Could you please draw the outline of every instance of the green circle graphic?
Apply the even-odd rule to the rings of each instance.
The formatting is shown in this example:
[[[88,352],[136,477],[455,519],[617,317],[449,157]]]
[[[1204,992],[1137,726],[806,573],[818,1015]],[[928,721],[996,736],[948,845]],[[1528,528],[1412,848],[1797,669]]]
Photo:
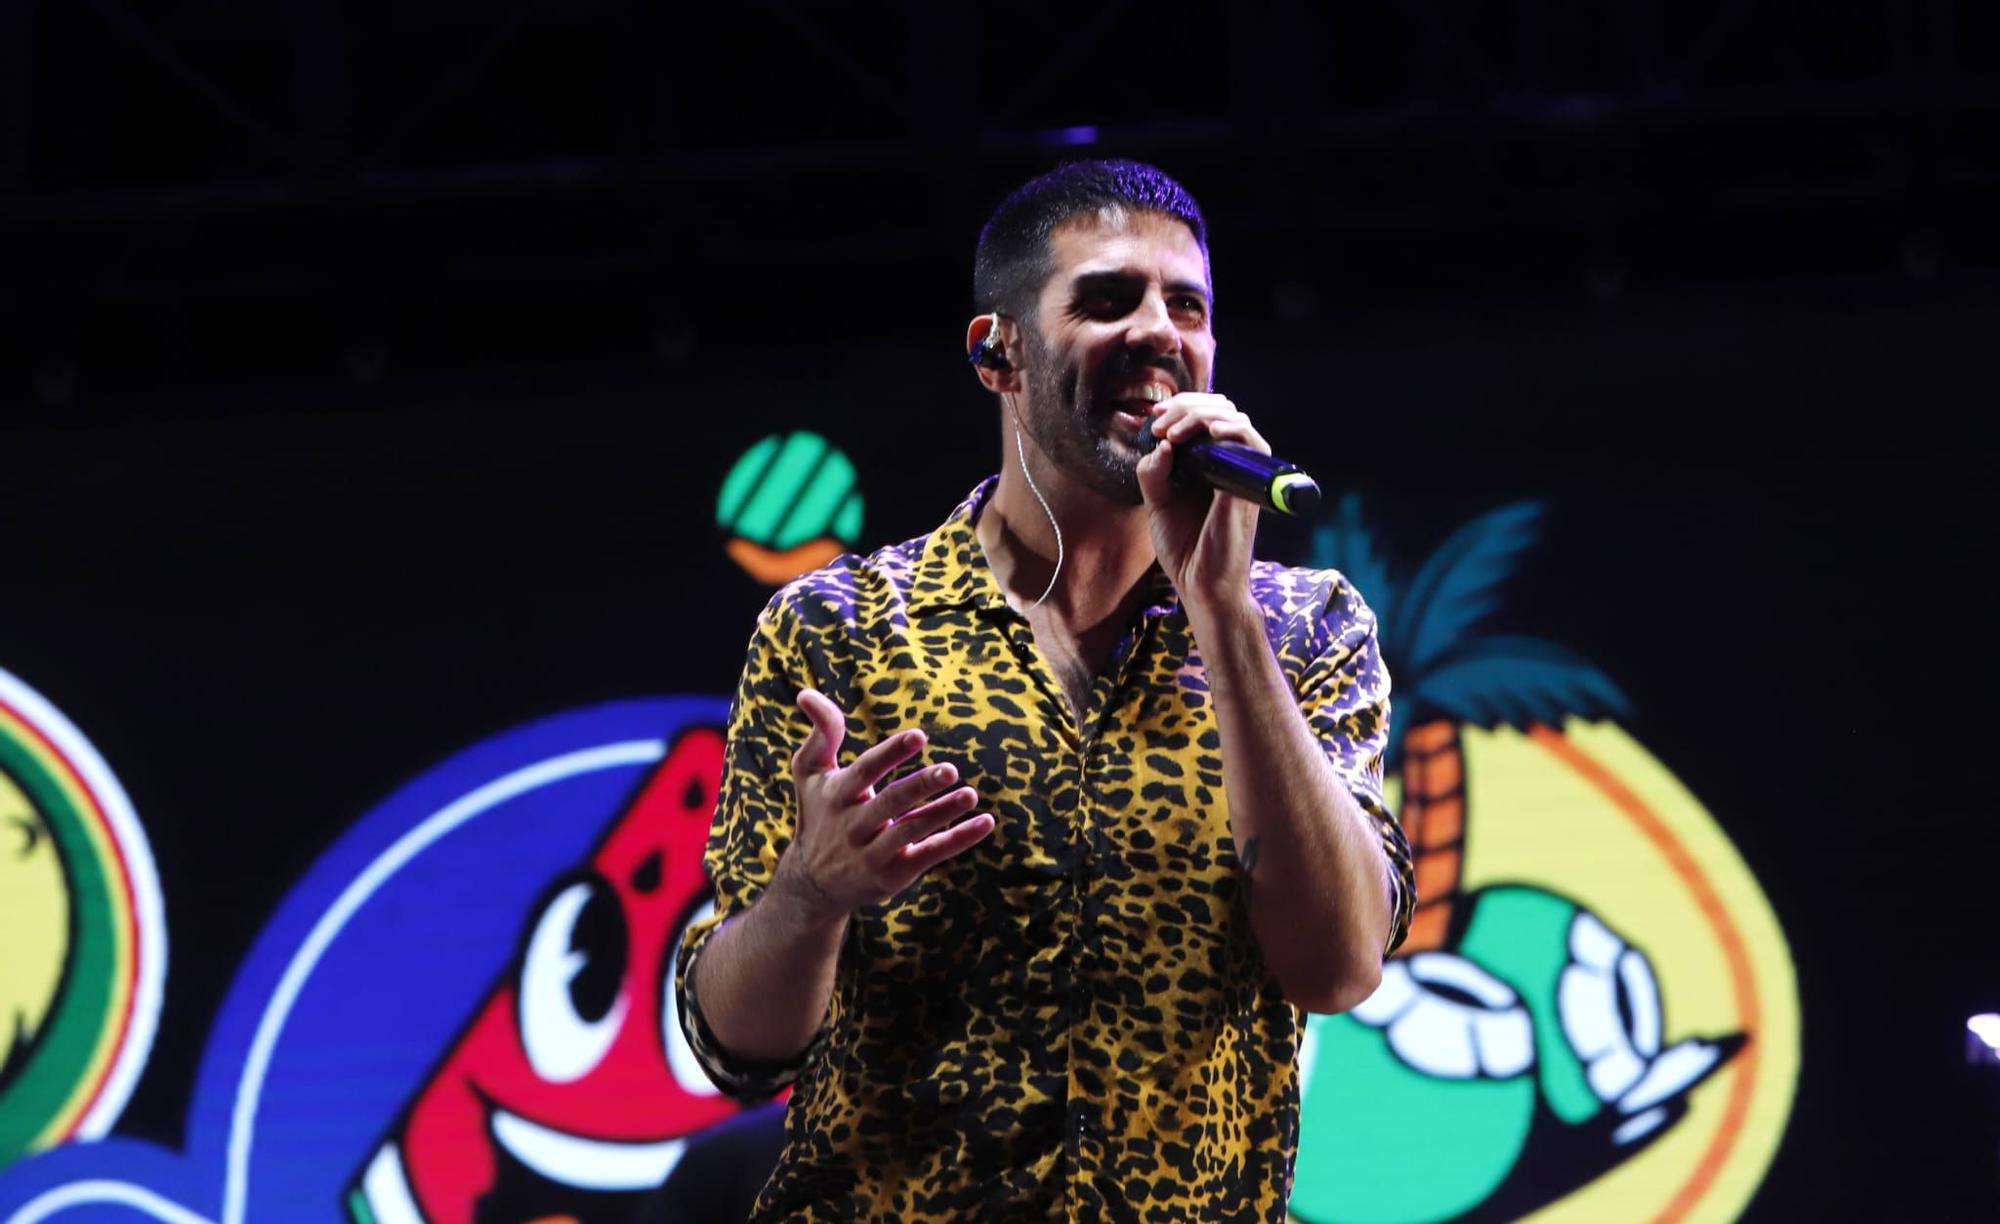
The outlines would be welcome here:
[[[860,534],[864,502],[855,486],[856,470],[850,459],[821,436],[804,430],[763,438],[741,456],[726,475],[717,500],[717,524],[735,536],[762,547],[783,551],[829,535],[850,547]]]

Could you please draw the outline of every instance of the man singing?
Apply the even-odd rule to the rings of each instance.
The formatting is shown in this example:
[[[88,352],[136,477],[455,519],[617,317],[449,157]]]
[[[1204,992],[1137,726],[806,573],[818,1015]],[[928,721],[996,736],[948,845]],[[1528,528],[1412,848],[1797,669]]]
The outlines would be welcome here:
[[[836,562],[782,589],[758,620],[728,729],[727,772],[705,861],[717,887],[717,920],[691,929],[678,961],[682,1022],[712,1078],[736,1095],[765,1095],[792,1082],[784,1151],[756,1209],[769,1219],[1284,1219],[1297,1139],[1302,1011],[1337,1012],[1366,999],[1406,926],[1414,894],[1407,844],[1380,796],[1389,696],[1371,612],[1341,575],[1252,561],[1255,506],[1170,481],[1178,445],[1203,436],[1270,450],[1242,410],[1211,390],[1215,349],[1205,221],[1189,193],[1159,170],[1126,161],[1068,164],[1023,186],[1002,203],[980,235],[968,347],[999,407],[1002,465],[927,537]]]

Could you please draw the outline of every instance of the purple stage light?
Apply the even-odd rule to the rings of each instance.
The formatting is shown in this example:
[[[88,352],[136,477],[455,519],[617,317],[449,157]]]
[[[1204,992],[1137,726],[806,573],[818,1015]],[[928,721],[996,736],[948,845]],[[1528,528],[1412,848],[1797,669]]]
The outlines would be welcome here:
[[[1065,128],[1044,130],[1040,135],[1040,142],[1045,145],[1054,146],[1082,146],[1095,144],[1099,136],[1098,128],[1094,125],[1079,125]]]

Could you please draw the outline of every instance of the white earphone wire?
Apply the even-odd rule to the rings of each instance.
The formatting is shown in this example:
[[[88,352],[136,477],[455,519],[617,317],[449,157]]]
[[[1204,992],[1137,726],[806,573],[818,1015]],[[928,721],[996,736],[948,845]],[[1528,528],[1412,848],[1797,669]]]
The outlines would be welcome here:
[[[1061,571],[1064,559],[1063,541],[1059,523],[1034,481],[1030,471],[1021,434],[1018,412],[1014,411],[1017,450],[1023,471],[1033,493],[1048,519],[1055,536],[1057,554],[1055,566],[1047,585],[1039,598],[1030,606],[1030,610],[1039,607],[1051,594]]]

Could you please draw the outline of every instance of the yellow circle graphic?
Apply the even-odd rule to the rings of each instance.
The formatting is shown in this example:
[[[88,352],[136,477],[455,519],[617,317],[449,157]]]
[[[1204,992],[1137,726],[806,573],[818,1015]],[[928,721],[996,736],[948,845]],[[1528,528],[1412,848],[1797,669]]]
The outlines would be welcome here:
[[[1688,1115],[1657,1142],[1578,1191],[1529,1218],[1551,1224],[1619,1219],[1731,1220],[1746,1206],[1775,1153],[1792,1105],[1799,1065],[1800,1016],[1794,968],[1782,930],[1754,876],[1704,806],[1641,745],[1616,725],[1569,720],[1561,731],[1463,730],[1469,798],[1463,889],[1501,882],[1537,882],[1556,887],[1616,925],[1655,965],[1671,1040],[1678,1033],[1741,1032],[1749,1038],[1742,1050],[1692,1093]]]
[[[1306,1224],[1424,1224],[1469,1215],[1557,1222],[1734,1220],[1747,1205],[1771,1161],[1790,1112],[1799,1064],[1799,1009],[1791,957],[1774,916],[1746,865],[1705,809],[1647,750],[1614,724],[1570,718],[1560,730],[1430,725],[1417,784],[1459,796],[1464,820],[1439,829],[1437,802],[1412,821],[1421,891],[1439,918],[1385,967],[1382,989],[1347,1015],[1313,1018],[1302,1062],[1302,1139],[1291,1211]]]

